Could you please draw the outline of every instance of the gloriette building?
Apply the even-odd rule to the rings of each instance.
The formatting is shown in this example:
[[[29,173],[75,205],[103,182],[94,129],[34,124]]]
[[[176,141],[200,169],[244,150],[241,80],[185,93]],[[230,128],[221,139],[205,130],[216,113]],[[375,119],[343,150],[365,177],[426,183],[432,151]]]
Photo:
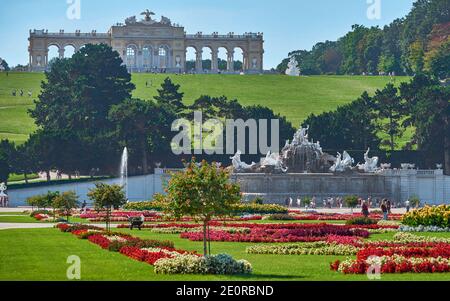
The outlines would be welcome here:
[[[232,73],[236,72],[259,73],[263,71],[263,33],[247,33],[239,35],[232,33],[221,35],[216,32],[209,34],[198,33],[194,34],[187,34],[182,26],[172,23],[170,19],[162,16],[160,22],[152,19],[153,12],[147,10],[141,14],[145,17],[139,22],[135,16],[126,19],[124,24],[119,23],[111,27],[107,33],[97,33],[95,29],[89,33],[83,33],[78,30],[74,33],[67,33],[62,30],[57,33],[52,33],[47,30],[30,30],[29,45],[29,65],[31,71],[42,71],[47,69],[49,61],[49,47],[57,46],[60,58],[64,58],[66,47],[72,47],[76,53],[83,45],[104,43],[110,46],[119,53],[130,72],[182,72],[191,71],[186,69],[186,51],[191,46],[195,51],[196,55],[195,72],[204,72],[202,64],[204,49],[210,50],[211,68],[208,72],[215,73],[219,72],[218,59],[219,48],[224,48],[227,54],[227,68],[224,72]],[[235,52],[237,48],[241,48],[243,55],[242,70],[234,70]]]

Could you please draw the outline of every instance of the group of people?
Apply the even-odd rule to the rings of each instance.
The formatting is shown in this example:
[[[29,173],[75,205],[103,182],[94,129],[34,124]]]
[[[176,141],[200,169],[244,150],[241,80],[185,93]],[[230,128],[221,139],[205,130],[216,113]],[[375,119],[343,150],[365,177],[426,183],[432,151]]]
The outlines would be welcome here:
[[[14,90],[13,90],[11,94],[13,95],[11,96],[15,96],[14,97],[18,95],[22,97],[23,95],[24,97],[24,93],[23,89],[18,90],[20,91]],[[31,97],[32,97],[32,92],[30,89],[28,92],[28,96]]]
[[[383,199],[380,204],[380,208],[383,214],[383,218],[384,220],[388,220],[389,218],[389,214],[391,214],[392,205],[390,200],[386,199]],[[372,204],[369,197],[369,199],[367,200],[361,200],[361,210],[362,214],[366,217],[369,217],[370,213],[369,209]]]

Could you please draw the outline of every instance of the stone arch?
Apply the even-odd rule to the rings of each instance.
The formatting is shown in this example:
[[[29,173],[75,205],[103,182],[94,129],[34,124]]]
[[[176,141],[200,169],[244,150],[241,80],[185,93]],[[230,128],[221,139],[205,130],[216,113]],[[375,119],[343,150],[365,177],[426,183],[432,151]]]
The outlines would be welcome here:
[[[213,47],[209,45],[205,45],[201,47],[202,59],[202,71],[205,72],[211,72],[214,68],[213,58],[214,56],[214,47]]]
[[[160,44],[158,47],[157,52],[158,50],[158,63],[157,67],[163,70],[163,69],[166,70],[166,69],[171,67],[170,64],[170,53],[171,49],[169,45],[165,44]]]
[[[57,43],[51,42],[53,43],[48,43],[47,48],[45,60],[43,63],[48,66],[52,60],[59,58],[61,58],[61,46]]]
[[[143,67],[145,71],[149,71],[152,68],[153,64],[153,58],[154,50],[153,46],[149,43],[145,43],[143,47],[142,48],[142,67]]]
[[[217,49],[218,67],[218,71],[221,72],[226,72],[227,70],[227,60],[229,51],[227,47],[223,46],[219,46]]]
[[[133,69],[137,67],[138,47],[136,44],[130,43],[129,45],[128,43],[125,49],[125,63],[128,69],[132,71]]]
[[[246,56],[247,56],[245,48],[239,45],[235,45],[233,48],[233,69],[236,71],[243,72],[248,69],[244,66],[246,66]]]
[[[185,49],[185,54],[186,52],[185,59],[185,68],[186,72],[191,72],[195,71],[196,67],[196,61],[197,51],[198,51],[196,46],[192,45],[187,45]]]
[[[69,58],[73,56],[77,51],[77,47],[75,43],[66,43],[64,46],[64,51],[63,53],[64,57]]]

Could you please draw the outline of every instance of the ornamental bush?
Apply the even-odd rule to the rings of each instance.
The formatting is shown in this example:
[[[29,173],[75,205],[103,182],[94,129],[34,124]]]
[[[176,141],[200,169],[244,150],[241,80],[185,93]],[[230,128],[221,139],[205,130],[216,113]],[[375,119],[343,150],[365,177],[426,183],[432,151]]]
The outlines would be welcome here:
[[[353,218],[346,221],[346,225],[372,225],[377,224],[377,221],[366,217],[355,217],[357,218]]]
[[[297,219],[293,216],[288,214],[273,214],[266,216],[262,219],[265,220],[293,220]]]
[[[247,260],[235,260],[230,255],[226,254],[211,255],[205,257],[201,257],[189,254],[182,255],[172,258],[163,258],[156,261],[154,265],[155,269],[155,273],[160,274],[218,274],[222,275],[243,274],[250,274],[252,271],[252,266]]]
[[[287,214],[288,210],[284,207],[280,205],[270,204],[243,203],[242,203],[232,205],[231,213],[233,214],[240,215],[245,213],[250,214]],[[125,210],[142,211],[148,210],[163,211],[167,208],[167,202],[163,201],[158,198],[154,200],[147,202],[132,202],[128,203],[123,207]]]

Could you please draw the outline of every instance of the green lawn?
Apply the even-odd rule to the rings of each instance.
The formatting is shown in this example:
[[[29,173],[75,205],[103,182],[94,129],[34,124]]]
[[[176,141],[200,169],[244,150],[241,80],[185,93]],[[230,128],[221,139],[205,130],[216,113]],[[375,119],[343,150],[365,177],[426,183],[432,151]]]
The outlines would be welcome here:
[[[244,105],[260,104],[271,108],[276,112],[286,116],[296,128],[309,114],[333,110],[340,105],[353,101],[365,91],[373,94],[376,89],[382,88],[390,81],[389,77],[335,76],[290,77],[278,75],[189,75],[133,74],[132,79],[136,86],[133,96],[145,99],[150,99],[155,95],[163,79],[168,76],[181,86],[185,96],[186,103],[190,103],[203,94],[214,96],[224,95],[230,98],[236,98]],[[27,110],[33,107],[33,101],[37,96],[40,89],[40,83],[44,78],[43,73],[9,73],[8,78],[4,72],[0,77],[0,139],[7,138],[18,143],[23,143],[35,128],[34,124],[27,114]],[[24,97],[10,95],[13,89],[23,89],[25,93]],[[408,77],[396,77],[396,84],[408,80]],[[33,97],[29,98],[26,94],[30,89],[33,93]],[[150,83],[147,88],[145,82]]]
[[[344,259],[344,256],[308,256],[258,255],[245,253],[245,248],[254,244],[250,243],[238,243],[216,242],[211,243],[213,253],[226,252],[239,259],[243,258],[249,260],[253,264],[254,272],[251,276],[156,275],[153,271],[153,267],[145,263],[137,262],[122,255],[104,250],[86,240],[81,240],[68,233],[63,233],[56,229],[24,229],[20,230],[0,230],[0,280],[66,280],[67,256],[76,255],[81,258],[81,274],[82,280],[367,280],[366,275],[343,275],[329,270],[329,263],[337,259]],[[133,235],[147,238],[172,240],[177,248],[201,252],[202,243],[185,240],[174,234],[158,234],[144,231],[132,231]],[[382,280],[450,280],[450,274],[403,274],[401,275],[382,275]],[[373,239],[383,239],[390,238],[393,234],[373,235]],[[432,234],[450,237],[449,233]],[[120,231],[131,233],[127,228]]]
[[[8,216],[0,215],[0,223],[37,223],[41,222],[35,219],[36,218],[31,217],[28,215],[12,216]],[[10,215],[14,215],[16,214],[8,213]]]

